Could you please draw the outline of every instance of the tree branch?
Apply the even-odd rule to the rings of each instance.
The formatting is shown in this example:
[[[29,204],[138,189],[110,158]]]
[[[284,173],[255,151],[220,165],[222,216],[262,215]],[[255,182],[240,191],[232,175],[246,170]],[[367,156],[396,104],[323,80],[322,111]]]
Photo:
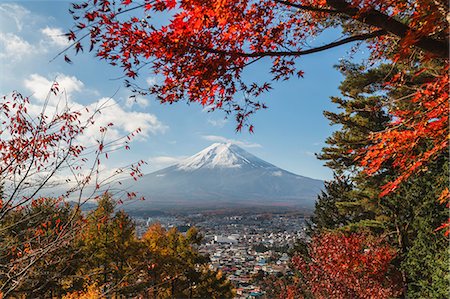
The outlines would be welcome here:
[[[359,9],[352,6],[344,0],[327,0],[327,4],[337,10],[340,11],[349,16],[355,18],[362,23],[374,26],[382,29],[400,38],[406,37],[408,33],[414,33],[415,30],[397,20],[374,9],[371,9],[366,12],[361,12]],[[427,52],[434,54],[442,58],[448,58],[449,54],[449,44],[445,41],[441,41],[428,37],[421,37],[413,44],[416,46]]]
[[[276,51],[254,52],[247,52],[231,51],[211,48],[191,45],[193,47],[200,50],[207,52],[216,54],[234,56],[255,58],[279,56],[281,57],[294,56],[298,56],[310,54],[320,52],[332,48],[356,41],[360,41],[384,35],[388,32],[383,30],[379,30],[374,32],[358,35],[353,36],[334,42],[318,47],[300,51]]]
[[[293,3],[289,1],[281,0],[274,0],[274,2],[282,4],[288,6],[296,8],[302,10],[310,11],[315,12],[332,13],[336,14],[337,13],[341,13],[341,11],[333,9],[331,9],[316,7],[306,5],[296,4],[298,3]]]

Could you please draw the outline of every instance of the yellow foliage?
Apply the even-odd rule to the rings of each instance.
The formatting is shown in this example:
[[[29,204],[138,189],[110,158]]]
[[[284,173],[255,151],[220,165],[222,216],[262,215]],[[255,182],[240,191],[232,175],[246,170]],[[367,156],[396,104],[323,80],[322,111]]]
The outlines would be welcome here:
[[[69,293],[62,297],[62,299],[96,299],[105,298],[99,288],[96,284],[95,284],[88,286],[86,291],[81,291]]]

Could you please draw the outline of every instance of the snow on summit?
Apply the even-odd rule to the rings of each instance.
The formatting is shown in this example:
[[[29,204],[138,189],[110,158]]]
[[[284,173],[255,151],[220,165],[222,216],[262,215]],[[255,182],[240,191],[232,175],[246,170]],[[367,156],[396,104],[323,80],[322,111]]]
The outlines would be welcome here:
[[[215,143],[198,153],[182,161],[176,165],[179,170],[191,171],[203,168],[240,168],[244,166],[263,167],[274,166],[266,162],[247,152],[236,145],[229,143]]]

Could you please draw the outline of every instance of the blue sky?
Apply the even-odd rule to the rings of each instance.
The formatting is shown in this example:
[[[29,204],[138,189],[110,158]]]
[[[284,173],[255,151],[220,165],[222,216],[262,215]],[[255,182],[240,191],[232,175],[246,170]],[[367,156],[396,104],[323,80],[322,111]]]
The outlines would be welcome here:
[[[116,124],[116,134],[123,134],[135,127],[143,127],[144,133],[138,140],[133,142],[131,151],[111,159],[109,167],[142,159],[150,163],[143,170],[149,172],[167,166],[208,146],[213,142],[232,141],[265,160],[289,171],[302,175],[320,179],[331,179],[332,173],[314,156],[324,145],[324,141],[336,128],[330,126],[322,114],[324,110],[335,110],[328,97],[340,94],[337,88],[343,77],[332,67],[342,59],[350,59],[349,46],[302,57],[297,63],[305,73],[304,78],[274,83],[273,89],[262,98],[270,108],[256,114],[252,119],[255,129],[254,135],[247,132],[236,133],[233,119],[225,120],[222,112],[205,113],[200,105],[188,105],[184,102],[171,105],[160,105],[151,98],[139,98],[137,103],[127,100],[131,93],[123,86],[121,69],[110,67],[106,62],[97,60],[91,52],[71,57],[73,64],[65,63],[62,56],[51,62],[49,61],[68,44],[60,35],[73,26],[68,10],[69,1],[24,1],[12,2],[0,1],[0,51],[1,75],[0,91],[1,95],[17,90],[26,95],[32,95],[32,103],[39,105],[54,77],[66,91],[73,105],[92,105],[103,98],[112,97],[115,104],[105,117]],[[245,78],[263,80],[269,78],[267,71],[269,61],[262,61],[245,71]],[[141,74],[142,82],[156,80]],[[334,40],[339,37],[330,34],[323,39]]]

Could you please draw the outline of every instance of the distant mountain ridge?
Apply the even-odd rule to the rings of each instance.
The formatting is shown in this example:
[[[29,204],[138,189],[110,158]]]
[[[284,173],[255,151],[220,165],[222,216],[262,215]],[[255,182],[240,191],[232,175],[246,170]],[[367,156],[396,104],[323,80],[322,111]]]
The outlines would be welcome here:
[[[277,167],[257,157],[238,146],[230,143],[215,143],[194,155],[185,159],[174,165],[152,173],[145,175],[132,185],[131,180],[127,185],[140,196],[144,196],[146,200],[127,205],[131,209],[149,209],[194,207],[203,208],[253,206],[288,206],[311,209],[314,205],[315,200],[323,185],[323,181],[297,175]]]

